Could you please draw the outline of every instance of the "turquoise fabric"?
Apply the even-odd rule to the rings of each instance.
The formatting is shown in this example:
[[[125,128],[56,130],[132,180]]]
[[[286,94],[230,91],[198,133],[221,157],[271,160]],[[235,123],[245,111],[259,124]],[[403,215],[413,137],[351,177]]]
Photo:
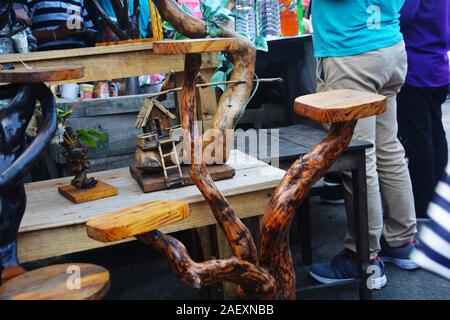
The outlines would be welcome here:
[[[316,57],[335,57],[355,55],[391,46],[403,40],[399,23],[400,12],[405,0],[314,0],[312,7],[312,20],[314,32],[313,37],[314,41],[315,53]]]
[[[147,35],[147,30],[150,19],[150,12],[148,0],[140,0],[140,9],[139,26],[142,38],[143,37],[144,39]],[[99,3],[111,19],[112,18],[117,19],[110,0],[99,0]],[[133,11],[134,5],[134,1],[129,1],[129,14],[131,15]]]

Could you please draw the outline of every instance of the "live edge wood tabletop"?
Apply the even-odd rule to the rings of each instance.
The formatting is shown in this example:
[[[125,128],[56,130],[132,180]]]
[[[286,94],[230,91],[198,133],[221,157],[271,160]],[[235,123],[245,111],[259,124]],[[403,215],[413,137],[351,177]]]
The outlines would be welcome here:
[[[193,186],[144,194],[131,176],[128,168],[96,172],[96,177],[118,188],[120,192],[117,196],[80,204],[74,204],[60,195],[57,189],[58,185],[67,184],[71,178],[56,179],[26,184],[27,202],[27,208],[19,230],[18,243],[19,257],[20,261],[26,262],[101,247],[117,243],[104,243],[90,239],[87,235],[85,225],[87,221],[99,216],[128,207],[153,201],[168,200],[180,200],[188,202],[191,210],[191,215],[186,219],[164,227],[158,230],[167,233],[203,227],[209,225],[216,224],[213,214],[197,188]],[[233,150],[227,163],[236,170],[236,175],[231,179],[216,182],[219,189],[225,194],[240,218],[262,215],[273,191],[284,174],[283,170],[271,166],[246,155],[239,151]]]

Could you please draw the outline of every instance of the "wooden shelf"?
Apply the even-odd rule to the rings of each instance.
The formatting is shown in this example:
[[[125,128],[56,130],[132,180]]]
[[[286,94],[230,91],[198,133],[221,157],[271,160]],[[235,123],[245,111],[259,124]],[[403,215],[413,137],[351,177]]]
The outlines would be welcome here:
[[[0,82],[11,83],[36,83],[43,82],[60,81],[78,79],[82,78],[84,74],[84,70],[83,67],[75,66],[70,66],[66,67],[43,67],[30,69],[16,70],[0,70]]]
[[[237,46],[239,40],[234,38],[213,38],[209,39],[191,39],[187,40],[165,41],[158,41],[153,43],[153,50],[155,54],[160,55],[181,55],[193,53],[215,52],[228,51],[232,51],[236,50]]]
[[[139,76],[154,73],[162,73],[171,71],[180,72],[184,71],[184,60],[175,55],[169,56],[156,55],[153,51],[154,43],[145,42],[141,43],[137,43],[73,49],[36,52],[21,54],[0,55],[0,64],[12,63],[17,70],[27,70],[22,61],[32,68],[64,67],[69,66],[79,66],[84,68],[84,76],[77,81],[71,80],[56,81],[52,83],[86,82],[107,80]],[[216,68],[218,62],[217,55],[205,52],[202,56],[203,63],[201,69],[207,69]]]

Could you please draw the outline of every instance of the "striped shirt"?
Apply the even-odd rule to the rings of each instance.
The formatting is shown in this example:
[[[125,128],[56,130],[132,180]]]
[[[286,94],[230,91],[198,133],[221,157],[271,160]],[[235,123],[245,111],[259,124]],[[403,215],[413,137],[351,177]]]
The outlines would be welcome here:
[[[38,31],[53,30],[59,27],[61,24],[66,23],[70,26],[77,27],[77,21],[81,20],[89,31],[96,32],[94,25],[88,13],[84,4],[85,0],[65,0],[61,1],[55,0],[28,0],[28,6],[30,19],[32,20],[32,31]],[[45,50],[64,49],[85,47],[89,44],[81,38],[67,37],[69,38],[54,40],[38,44],[38,50]]]
[[[414,250],[411,257],[417,264],[424,268],[434,272],[450,280],[450,165],[448,165],[444,176],[438,184],[434,198],[429,207],[428,214],[431,218],[431,222],[423,227],[420,233],[420,241],[417,249]]]

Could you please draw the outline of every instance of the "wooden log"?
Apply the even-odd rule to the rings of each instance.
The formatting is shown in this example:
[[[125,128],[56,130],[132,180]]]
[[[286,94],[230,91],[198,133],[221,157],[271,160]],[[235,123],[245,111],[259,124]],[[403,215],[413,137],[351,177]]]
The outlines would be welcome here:
[[[86,227],[88,236],[98,241],[107,242],[121,240],[151,231],[172,223],[185,219],[190,215],[189,205],[183,201],[167,201],[162,201],[152,202],[123,209],[113,213],[96,218],[87,222]]]
[[[377,94],[352,90],[337,90],[308,95],[299,97],[295,100],[294,109],[297,114],[312,119],[312,120],[327,123],[333,123],[357,120],[363,118],[383,113],[386,108],[386,97]]]
[[[94,300],[103,298],[109,289],[110,280],[110,276],[108,271],[102,267],[90,264],[80,263],[73,263],[71,264],[64,264],[54,265],[37,269],[23,274],[5,283],[0,289],[0,300]]]
[[[11,70],[0,70],[0,83],[35,83],[57,81],[63,81],[68,80],[79,79],[84,76],[84,71],[83,67],[77,66],[68,66],[66,67],[43,67],[27,69]]]

